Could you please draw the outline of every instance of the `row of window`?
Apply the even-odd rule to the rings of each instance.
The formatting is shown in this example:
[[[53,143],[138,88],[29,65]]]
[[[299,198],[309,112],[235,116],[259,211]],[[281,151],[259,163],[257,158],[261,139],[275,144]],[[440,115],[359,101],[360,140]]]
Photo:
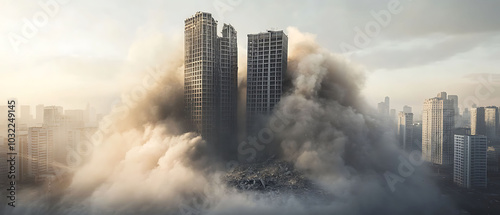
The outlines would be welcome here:
[[[260,44],[269,44],[269,43],[282,45],[283,43],[283,41],[276,38],[270,40],[268,39],[262,39],[258,40],[258,41],[253,38],[249,38],[248,41],[248,45],[249,47],[252,46],[254,47],[259,45]]]
[[[280,58],[282,57],[277,58],[276,56],[281,56],[278,54],[279,55],[273,54],[269,55],[257,55],[253,57],[249,57],[248,59],[251,59],[255,61],[260,59],[261,60],[265,60],[271,58],[271,62],[278,62],[283,60],[285,60]]]
[[[258,47],[257,46],[249,47],[248,50],[249,53],[258,52],[260,52],[265,51],[267,54],[267,51],[272,50],[278,50],[278,53],[281,53],[282,49],[284,49],[284,47],[279,44],[279,46],[275,45],[270,45],[272,46],[267,45]]]
[[[267,86],[267,81],[269,80],[273,81],[277,80],[281,81],[279,77],[274,76],[270,76],[264,75],[262,76],[254,77],[246,79],[248,80],[246,81],[251,82],[251,84],[261,83],[260,84],[266,83]],[[279,83],[278,81],[277,83]]]
[[[262,92],[262,90],[266,90],[267,92],[268,88],[267,85],[252,85],[254,86],[249,86],[248,85],[247,90],[249,94]],[[271,93],[273,92],[277,92],[279,93],[281,89],[280,85],[273,85],[275,86],[279,86],[277,87],[276,87],[276,91],[272,90],[271,89]]]
[[[265,69],[269,68],[273,69],[280,69],[282,68],[282,64],[281,63],[259,64],[255,63],[251,63],[249,62],[247,69],[249,70],[255,70],[260,68]],[[248,71],[250,72],[252,71]]]
[[[269,111],[267,107],[262,107],[260,108],[255,108],[247,109],[248,116],[250,117],[254,115],[261,115],[263,113],[268,113]],[[269,105],[269,109],[273,109],[274,107],[272,104],[270,107]]]
[[[263,104],[267,104],[268,100],[272,105],[272,103],[276,103],[280,101],[280,99],[269,99],[266,98],[262,99],[247,99],[247,107],[253,107],[255,105],[260,104],[258,103]]]

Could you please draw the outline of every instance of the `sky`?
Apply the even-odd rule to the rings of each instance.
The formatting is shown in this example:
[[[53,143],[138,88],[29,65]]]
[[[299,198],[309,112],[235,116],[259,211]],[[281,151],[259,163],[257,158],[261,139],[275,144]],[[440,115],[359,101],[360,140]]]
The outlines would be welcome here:
[[[424,99],[434,97],[438,92],[459,95],[461,108],[475,103],[481,106],[500,105],[500,28],[499,1],[487,1],[447,0],[438,1],[384,0],[281,1],[247,0],[170,1],[154,0],[109,0],[105,1],[89,0],[0,0],[0,97],[4,100],[15,96],[21,104],[33,105],[42,104],[63,106],[67,109],[83,109],[89,101],[99,112],[106,113],[117,103],[122,95],[138,84],[145,71],[156,66],[170,56],[182,53],[184,20],[198,11],[211,12],[221,28],[223,23],[231,23],[238,32],[240,72],[245,66],[246,35],[271,30],[285,30],[291,26],[315,36],[319,44],[328,51],[344,55],[347,61],[360,66],[367,73],[362,93],[368,103],[374,107],[388,95],[391,99],[391,108],[402,110],[403,105],[412,106],[416,114],[420,112]]]

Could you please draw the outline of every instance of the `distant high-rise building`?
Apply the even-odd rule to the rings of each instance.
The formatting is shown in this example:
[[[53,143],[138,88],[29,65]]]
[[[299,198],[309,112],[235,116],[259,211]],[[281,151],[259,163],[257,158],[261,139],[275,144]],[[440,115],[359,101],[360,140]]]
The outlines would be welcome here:
[[[413,127],[413,139],[412,152],[413,150],[417,150],[421,151],[422,149],[422,123],[420,122],[414,122]]]
[[[271,114],[274,108],[280,102],[283,92],[283,83],[287,68],[288,46],[288,36],[282,31],[267,31],[269,32],[248,35],[247,81],[247,102],[246,106],[247,122],[247,133],[251,134],[258,131],[258,123],[262,118]]]
[[[378,106],[377,104],[379,114],[384,115],[382,116],[386,116],[386,107],[385,102],[380,102],[379,104],[378,102]],[[387,110],[387,115],[388,113],[388,108]]]
[[[487,159],[488,173],[495,173],[499,171],[500,155],[496,149],[499,147],[497,146],[489,146],[487,152]]]
[[[487,139],[485,136],[455,135],[454,138],[454,183],[461,187],[468,188],[483,188],[487,187]]]
[[[453,107],[455,115],[455,127],[463,127],[463,126],[461,122],[461,118],[460,111],[458,106],[458,102],[459,100],[458,95],[448,95],[448,99],[453,101]]]
[[[484,109],[485,117],[485,133],[488,138],[488,140],[492,142],[497,141],[498,136],[497,135],[499,124],[499,112],[498,107],[493,106],[489,106]]]
[[[237,49],[236,30],[230,25],[223,25],[222,37],[218,37],[217,32],[217,22],[210,13],[198,12],[196,14],[185,20],[185,47],[184,94],[185,112],[187,118],[190,122],[193,130],[201,134],[204,139],[213,144],[223,141],[235,141],[230,139],[236,131],[237,71]]]
[[[28,133],[28,157],[29,161],[28,169],[29,167],[28,174],[37,180],[45,175],[49,174],[53,174],[54,154],[54,136],[52,128],[38,127],[30,127]]]
[[[463,112],[462,118],[463,120],[463,124],[462,126],[471,128],[471,114],[468,108],[465,108]]]
[[[486,135],[485,113],[485,111],[484,107],[479,107],[475,108],[472,108],[471,113],[471,135]]]
[[[432,163],[442,165],[453,165],[453,140],[454,116],[453,101],[447,99],[445,91],[438,94],[438,97],[424,100],[422,120],[422,153],[425,160]]]
[[[453,101],[453,106],[455,113],[456,117],[458,115],[460,115],[460,113],[458,105],[458,95],[448,95],[448,99]]]
[[[407,113],[401,112],[399,113],[398,122],[398,135],[401,146],[401,148],[407,151],[411,151],[413,148],[413,113]]]
[[[18,178],[22,181],[26,180],[29,176],[28,171],[29,173],[29,161],[30,163],[29,157],[29,153],[28,132],[29,131],[25,130],[23,131],[19,131],[17,137],[18,135],[18,148],[19,174],[20,178]]]
[[[447,93],[445,92],[440,92],[439,94],[438,92],[437,98],[443,99],[443,100],[447,99]]]
[[[405,105],[403,108],[403,113],[412,113],[412,108],[409,106]]]
[[[47,125],[53,126],[54,125],[58,125],[61,121],[63,117],[63,108],[59,106],[48,106],[44,108],[44,110],[43,114],[44,118],[43,123]]]
[[[383,102],[378,103],[378,111],[383,117],[388,118],[390,115],[390,98],[387,96],[386,96]]]

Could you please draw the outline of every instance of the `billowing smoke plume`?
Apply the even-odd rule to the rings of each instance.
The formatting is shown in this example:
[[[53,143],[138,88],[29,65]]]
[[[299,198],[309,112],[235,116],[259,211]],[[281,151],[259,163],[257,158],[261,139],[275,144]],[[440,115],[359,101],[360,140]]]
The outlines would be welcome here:
[[[327,193],[326,197],[308,197],[307,201],[295,194],[242,191],[228,186],[220,179],[226,172],[226,162],[213,157],[211,148],[200,136],[186,131],[186,123],[182,117],[182,59],[171,59],[162,71],[165,75],[159,84],[151,89],[132,107],[122,110],[124,116],[114,121],[115,127],[95,148],[89,161],[75,173],[69,185],[55,197],[43,198],[28,192],[20,196],[20,207],[15,209],[14,213],[87,214],[302,214],[446,214],[452,209],[446,199],[442,199],[437,188],[426,177],[426,170],[420,164],[418,156],[405,154],[397,149],[395,140],[386,125],[374,115],[360,94],[364,81],[363,71],[347,62],[340,56],[329,52],[318,45],[312,35],[304,34],[293,28],[289,28],[290,50],[288,75],[289,86],[276,111],[277,120],[270,120],[265,138],[273,138],[273,146],[263,144],[265,150],[278,149],[277,159],[289,161],[311,181]]]
[[[295,163],[296,168],[300,169],[334,195],[334,201],[324,210],[344,214],[431,214],[450,209],[440,197],[436,187],[423,178],[424,171],[421,167],[420,153],[414,152],[408,155],[399,151],[397,143],[391,132],[391,127],[375,116],[360,94],[364,81],[364,75],[361,69],[349,64],[342,56],[330,53],[314,42],[314,36],[301,33],[296,29],[290,27],[288,31],[293,42],[288,71],[292,84],[287,96],[282,100],[277,111],[281,115],[282,123],[287,126],[276,134],[280,139],[284,158]],[[395,176],[403,181],[396,182]]]

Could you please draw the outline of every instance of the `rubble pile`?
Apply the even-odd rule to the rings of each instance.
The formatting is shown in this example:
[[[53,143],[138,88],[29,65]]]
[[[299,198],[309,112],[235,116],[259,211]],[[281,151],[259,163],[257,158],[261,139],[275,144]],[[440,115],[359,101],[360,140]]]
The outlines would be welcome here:
[[[283,161],[272,160],[256,164],[247,164],[239,165],[230,172],[223,176],[223,181],[225,181],[228,186],[233,187],[240,190],[279,193],[306,194],[308,195],[312,193],[323,195],[323,191],[319,189],[300,172],[294,169],[293,164]]]

